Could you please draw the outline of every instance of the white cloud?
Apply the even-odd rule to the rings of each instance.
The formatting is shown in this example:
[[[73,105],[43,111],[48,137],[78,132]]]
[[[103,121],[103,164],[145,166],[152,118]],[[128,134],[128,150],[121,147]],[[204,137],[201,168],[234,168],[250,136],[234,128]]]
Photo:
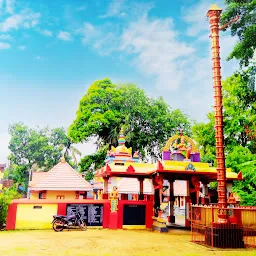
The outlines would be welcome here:
[[[119,43],[120,39],[119,40],[118,36],[114,33],[114,27],[105,26],[97,27],[90,23],[86,22],[83,25],[83,27],[77,30],[77,34],[81,35],[83,44],[90,44],[94,50],[95,49],[100,55],[108,55],[115,51],[117,51],[119,47]],[[113,31],[113,32],[109,32],[109,31]]]
[[[40,17],[40,13],[34,13],[28,9],[24,9],[21,13],[12,15],[6,19],[1,23],[0,24],[0,32],[7,32],[12,30],[16,30],[22,28],[28,29],[36,26],[38,23]]]
[[[211,45],[211,39],[209,38],[210,30],[209,22],[208,21],[203,14],[206,14],[210,6],[210,2],[202,1],[198,4],[183,11],[188,14],[185,18],[188,25],[187,33],[195,40],[190,44],[198,50],[188,58],[184,69],[187,79],[184,79],[183,83],[187,85],[187,88],[182,95],[186,103],[186,109],[189,114],[199,120],[205,120],[205,114],[213,110],[213,91]],[[222,79],[224,79],[232,74],[238,67],[238,61],[231,61],[227,62],[226,59],[229,54],[232,50],[236,43],[236,38],[230,36],[228,32],[224,33],[220,31],[220,42],[221,64]],[[174,97],[174,101],[178,107],[182,107],[183,104],[176,102]],[[217,4],[222,7],[220,3]]]
[[[121,15],[121,16],[125,15],[125,12],[123,12],[125,1],[126,0],[113,0],[110,4],[106,13],[107,14],[102,15],[101,18],[105,18],[114,16]]]
[[[136,17],[141,17],[143,14],[148,13],[149,10],[153,8],[153,2],[148,2],[138,1],[138,2],[126,0],[112,0],[109,5],[105,14],[101,16],[100,17],[100,18],[104,18],[115,17],[133,19]]]
[[[97,30],[96,27],[94,25],[88,22],[84,22],[83,27],[77,30],[77,33],[81,35],[82,35],[82,41],[85,45],[87,43],[92,39],[98,37],[100,35],[100,31],[99,27]]]
[[[201,32],[205,31],[209,31],[209,27],[207,19],[207,12],[209,9],[212,3],[209,1],[201,0],[196,4],[184,9],[183,10],[183,19],[187,22],[189,26],[187,30],[187,35],[192,36],[197,36]],[[214,3],[218,5],[219,7],[223,8],[223,1],[219,0],[216,0]]]
[[[69,41],[71,41],[72,40],[71,36],[69,32],[62,31],[61,30],[57,36],[60,40]]]
[[[178,40],[172,19],[157,19],[150,22],[146,16],[137,21],[131,23],[123,33],[122,37],[120,50],[136,55],[135,56],[133,63],[142,72],[146,75],[155,77],[157,86],[163,88],[176,89],[180,86],[185,74],[183,68],[184,63],[183,59],[187,57],[194,52],[193,48],[183,42]]]
[[[12,14],[14,13],[14,9],[15,1],[13,0],[6,0],[6,12]]]
[[[26,46],[22,45],[17,47],[19,48],[18,49],[22,51],[24,51],[26,48]]]
[[[117,50],[118,48],[118,44],[119,42],[117,38],[114,34],[110,32],[110,33],[105,34],[103,35],[94,42],[93,47],[99,54],[103,56],[108,55]]]
[[[7,41],[12,40],[12,37],[8,34],[0,34],[0,40],[6,40]]]
[[[0,50],[5,50],[11,48],[11,45],[9,43],[1,42],[0,43]]]
[[[51,32],[53,31],[47,30],[40,30],[40,33],[45,36],[50,37],[51,37],[53,33]]]

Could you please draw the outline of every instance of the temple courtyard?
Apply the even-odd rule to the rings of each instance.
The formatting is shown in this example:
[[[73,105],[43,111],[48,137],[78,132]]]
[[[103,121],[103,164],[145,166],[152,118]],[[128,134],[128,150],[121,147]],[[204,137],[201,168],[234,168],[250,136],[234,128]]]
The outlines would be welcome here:
[[[223,255],[221,256],[230,255],[234,256],[239,255],[256,255],[256,250],[219,250],[207,248],[190,242],[191,236],[190,231],[184,230],[170,230],[169,233],[158,233],[149,231],[131,230],[111,230],[89,229],[84,232],[79,230],[65,231],[58,233],[51,230],[36,231],[6,231],[0,232],[0,249],[1,255],[13,255],[17,256],[22,255],[30,256],[39,255],[52,255],[56,256],[61,255],[71,255],[109,256],[115,255],[120,256],[148,256],[152,255],[159,256],[189,255],[193,256],[200,255]]]

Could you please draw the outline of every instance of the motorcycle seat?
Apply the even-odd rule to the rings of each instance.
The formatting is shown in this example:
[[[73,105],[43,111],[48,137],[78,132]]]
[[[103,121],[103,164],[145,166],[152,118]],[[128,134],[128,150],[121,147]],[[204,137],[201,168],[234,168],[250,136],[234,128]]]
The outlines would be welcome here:
[[[74,215],[69,215],[71,216],[66,216],[66,219],[69,219],[77,217]]]
[[[52,217],[56,218],[60,217],[61,218],[65,218],[69,216],[63,215],[55,215]]]

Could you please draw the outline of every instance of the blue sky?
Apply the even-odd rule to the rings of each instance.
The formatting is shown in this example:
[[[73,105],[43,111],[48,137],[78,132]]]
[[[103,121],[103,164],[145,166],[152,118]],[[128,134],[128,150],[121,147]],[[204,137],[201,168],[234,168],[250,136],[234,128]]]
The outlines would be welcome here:
[[[213,1],[179,0],[78,0],[71,1],[67,0],[0,0],[0,158],[0,162],[5,162],[8,154],[8,126],[15,122],[21,121],[30,126],[68,127],[74,118],[80,99],[85,93],[88,87],[94,80],[108,77],[115,82],[133,82],[145,90],[147,94],[155,97],[161,95],[174,109],[179,108],[195,120],[204,122],[206,113],[212,110],[212,82],[209,28],[205,13]],[[221,49],[223,78],[231,74],[238,67],[236,62],[226,62],[225,59],[237,40],[231,37],[229,32],[221,33]],[[84,154],[91,153],[94,149],[91,143],[79,146]],[[217,0],[216,3],[223,7],[223,1]]]

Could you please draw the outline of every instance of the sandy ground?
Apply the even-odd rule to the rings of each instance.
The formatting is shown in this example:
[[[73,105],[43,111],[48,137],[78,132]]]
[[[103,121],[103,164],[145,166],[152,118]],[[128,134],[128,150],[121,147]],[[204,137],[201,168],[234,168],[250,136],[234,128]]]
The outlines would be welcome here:
[[[31,256],[44,255],[51,256],[70,255],[74,256],[78,255],[105,256],[155,256],[194,255],[205,255],[209,256],[214,255],[230,255],[234,256],[239,255],[256,255],[256,250],[240,250],[232,251],[228,250],[222,251],[212,250],[189,242],[191,238],[190,232],[182,230],[172,230],[166,234],[162,234],[150,231],[113,230],[100,230],[90,229],[84,232],[79,230],[65,231],[58,233],[51,230],[43,231],[6,231],[0,232],[0,255],[9,255],[20,256],[18,255]]]

